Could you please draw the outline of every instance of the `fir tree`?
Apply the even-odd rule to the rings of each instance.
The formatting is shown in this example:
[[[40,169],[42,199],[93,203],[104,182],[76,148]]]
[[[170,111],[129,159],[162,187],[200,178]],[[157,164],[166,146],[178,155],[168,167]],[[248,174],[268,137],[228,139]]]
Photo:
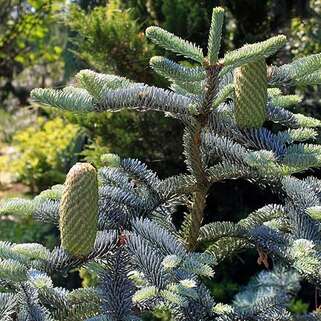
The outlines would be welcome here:
[[[214,8],[207,55],[198,47],[158,27],[147,28],[146,37],[168,50],[195,62],[195,67],[187,67],[163,57],[152,57],[151,68],[171,81],[171,88],[167,90],[133,82],[125,78],[83,70],[76,77],[75,85],[62,90],[34,89],[31,97],[40,103],[76,112],[98,112],[131,109],[142,111],[156,110],[175,118],[185,126],[183,144],[188,173],[163,179],[138,160],[121,158],[112,154],[104,155],[102,162],[105,166],[98,169],[98,189],[95,169],[89,164],[75,165],[67,177],[66,183],[44,191],[32,200],[14,199],[1,203],[1,214],[28,215],[41,222],[59,223],[62,245],[50,251],[39,244],[24,244],[0,243],[0,302],[1,320],[70,320],[113,321],[140,320],[143,312],[158,307],[170,310],[173,320],[257,321],[270,320],[321,320],[321,314],[317,311],[304,315],[293,315],[288,308],[290,301],[299,292],[301,279],[318,287],[321,283],[321,239],[320,230],[321,208],[321,181],[313,177],[298,179],[293,175],[311,168],[321,167],[321,146],[312,143],[321,124],[319,120],[287,111],[287,106],[299,103],[300,97],[282,94],[282,87],[320,83],[321,54],[312,55],[282,66],[267,66],[265,60],[287,43],[284,36],[276,36],[262,42],[248,45],[219,57],[224,11],[220,8]],[[280,204],[268,204],[236,223],[216,221],[203,225],[203,218],[207,195],[211,186],[217,182],[232,179],[245,179],[264,188],[271,188],[280,197]],[[260,273],[228,305],[217,302],[206,287],[206,279],[213,278],[216,266],[226,258],[248,248],[256,248],[259,255],[258,261],[268,269]],[[81,288],[71,291],[55,286],[50,277],[53,273],[64,273],[81,266],[98,274],[99,283],[96,288]],[[189,210],[179,229],[173,224],[172,217],[178,204],[185,204]],[[279,124],[280,131],[268,130],[270,122]]]

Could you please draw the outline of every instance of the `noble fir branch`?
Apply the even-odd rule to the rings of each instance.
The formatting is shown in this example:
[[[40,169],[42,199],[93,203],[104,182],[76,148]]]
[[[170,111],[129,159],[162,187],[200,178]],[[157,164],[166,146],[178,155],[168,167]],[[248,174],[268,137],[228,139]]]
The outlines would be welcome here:
[[[229,84],[225,86],[218,92],[218,93],[216,98],[213,103],[213,106],[214,108],[217,107],[225,101],[226,99],[231,97],[234,92],[235,89],[234,84]]]
[[[265,41],[253,44],[248,44],[244,46],[239,49],[229,52],[224,56],[224,65],[227,66],[232,65],[235,67],[251,62],[262,59],[267,58],[277,52],[280,48],[284,46],[286,42],[286,38],[284,35],[280,35],[271,38]]]
[[[94,110],[95,102],[93,97],[85,90],[80,88],[72,87],[66,87],[62,90],[44,89],[39,88],[32,90],[31,95],[34,101],[47,105],[52,106],[63,109],[80,112],[89,112]]]
[[[320,70],[313,72],[306,75],[301,78],[300,78],[295,82],[299,85],[305,86],[310,85],[319,85],[321,82],[321,70]]]
[[[280,71],[283,72],[287,73],[291,79],[295,79],[300,82],[300,79],[312,74],[317,71],[320,71],[321,67],[321,54],[315,54],[307,57],[300,58],[296,60],[295,60],[291,63],[280,67]]]
[[[303,86],[320,84],[321,78],[320,79],[321,59],[321,53],[316,54],[294,60],[293,62],[279,67],[275,66],[271,66],[269,72],[269,81],[271,84],[280,85],[283,83],[286,83],[290,85],[298,85]]]
[[[204,68],[200,67],[187,67],[180,64],[174,62],[164,57],[159,56],[155,56],[150,59],[150,65],[154,71],[158,73],[162,76],[168,78],[169,80],[186,81],[199,81],[205,79],[206,75]]]
[[[133,82],[123,77],[112,75],[105,75],[89,70],[81,70],[74,78],[79,82],[79,86],[85,89],[94,96],[99,96],[102,90],[102,88],[117,89],[125,88],[133,84]]]
[[[307,128],[321,127],[321,121],[318,119],[312,117],[306,116],[302,114],[295,114],[294,116],[299,125],[299,126]]]
[[[321,180],[313,177],[299,179],[290,175],[321,167],[321,149],[316,140],[321,121],[317,119],[292,112],[290,108],[301,103],[301,98],[295,95],[282,95],[284,86],[320,84],[320,54],[301,58],[283,66],[266,66],[266,59],[277,52],[285,43],[285,36],[279,35],[258,43],[246,45],[219,58],[223,24],[223,8],[215,8],[213,12],[206,58],[200,48],[158,27],[149,27],[146,32],[148,38],[164,48],[199,63],[192,66],[159,56],[151,58],[150,63],[153,70],[170,81],[170,89],[165,89],[134,82],[123,77],[102,74],[88,70],[79,71],[73,84],[61,90],[33,89],[31,96],[35,102],[75,112],[100,112],[132,109],[144,112],[154,110],[173,117],[184,126],[183,140],[185,161],[188,172],[162,179],[142,162],[114,154],[104,154],[101,158],[101,167],[97,169],[87,163],[78,163],[70,169],[64,184],[54,186],[32,199],[12,199],[0,201],[0,214],[26,217],[59,226],[61,245],[50,251],[39,243],[17,244],[0,241],[0,318],[4,321],[34,320],[41,321],[140,321],[145,312],[158,308],[169,311],[174,321],[272,321],[321,320],[320,311],[298,315],[290,311],[289,304],[305,281],[316,287],[321,287],[320,223],[321,219]],[[262,188],[272,190],[281,201],[258,208],[238,221],[214,221],[203,223],[208,193],[215,183],[235,179],[244,179]],[[227,304],[217,303],[207,286],[207,280],[215,277],[216,266],[227,258],[232,258],[249,249],[258,249],[258,263],[269,269],[262,271]],[[97,287],[69,290],[55,286],[56,273],[66,274],[81,267],[97,275]],[[180,227],[172,222],[178,206],[185,208],[185,218]],[[279,125],[272,127],[269,121]]]
[[[300,96],[296,95],[287,95],[281,96],[283,95],[277,95],[279,96],[274,96],[269,99],[271,99],[271,103],[275,106],[282,107],[288,107],[299,104],[300,103],[302,99]]]
[[[13,199],[6,200],[1,202],[1,206],[0,211],[1,214],[21,215],[24,216],[31,216],[35,209],[35,205],[33,201],[26,199],[13,198]]]
[[[224,9],[219,7],[213,9],[211,25],[209,34],[208,47],[208,61],[211,66],[217,62],[221,44],[222,29],[223,25],[224,15]]]
[[[163,89],[139,84],[131,86],[125,89],[123,88],[114,90],[101,85],[100,79],[94,78],[91,90],[91,94],[85,89],[73,87],[67,87],[63,90],[39,89],[32,90],[31,96],[38,102],[47,105],[51,105],[55,107],[76,112],[89,112],[94,111],[98,112],[111,111],[118,111],[124,109],[134,109],[142,111],[151,110],[166,112],[176,114],[189,114],[188,106],[192,104],[192,99]]]
[[[156,44],[166,49],[178,54],[196,61],[202,63],[204,58],[203,53],[201,49],[195,45],[178,37],[173,34],[166,31],[159,27],[148,27],[146,30],[146,36],[150,39]]]

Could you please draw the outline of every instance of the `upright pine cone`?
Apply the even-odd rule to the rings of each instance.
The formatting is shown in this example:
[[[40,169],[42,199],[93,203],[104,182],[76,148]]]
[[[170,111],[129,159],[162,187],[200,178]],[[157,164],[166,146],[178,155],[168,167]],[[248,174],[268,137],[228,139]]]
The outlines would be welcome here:
[[[87,163],[76,163],[70,170],[66,178],[64,190],[61,201],[59,211],[60,218],[59,223],[61,238],[61,246],[73,256],[82,257],[87,255],[92,249],[96,238],[98,213],[98,186],[96,169],[91,165]]]
[[[267,67],[264,59],[260,59],[260,60],[243,65],[235,70],[235,116],[237,124],[241,128],[258,128],[262,126],[266,118],[267,90]]]

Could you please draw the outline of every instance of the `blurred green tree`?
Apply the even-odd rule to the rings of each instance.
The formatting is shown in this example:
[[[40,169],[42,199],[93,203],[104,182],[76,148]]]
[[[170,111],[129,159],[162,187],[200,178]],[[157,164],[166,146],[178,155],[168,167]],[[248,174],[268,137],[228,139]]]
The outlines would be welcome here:
[[[133,10],[123,8],[120,1],[112,0],[105,6],[98,6],[89,11],[81,9],[79,5],[72,4],[65,20],[71,31],[69,49],[72,54],[65,63],[68,75],[75,73],[80,67],[93,69],[100,72],[116,74],[150,84],[162,84],[150,68],[146,67],[151,56],[155,55],[155,48],[147,41],[142,30],[142,26],[134,16]],[[142,159],[151,164],[152,168],[158,169],[159,160],[168,160],[167,172],[162,175],[180,171],[179,164],[182,160],[177,160],[176,154],[180,151],[177,142],[168,143],[167,135],[179,135],[182,128],[170,119],[163,119],[156,113],[138,115],[132,112],[125,111],[115,114],[106,112],[99,115],[93,113],[85,116],[72,114],[65,115],[68,119],[79,124],[84,127],[90,132],[92,137],[101,137],[100,144],[125,157],[129,155]],[[99,159],[99,155],[93,155],[104,150],[98,146],[94,146],[97,140],[93,139],[89,152],[91,159]]]
[[[31,66],[37,64],[51,63],[59,59],[62,51],[60,38],[55,36],[57,13],[61,11],[62,7],[65,3],[65,0],[0,0],[0,104],[4,101],[11,92],[19,101],[21,105],[26,105],[29,92],[28,88],[15,86],[14,81],[18,74],[22,72],[27,66]]]
[[[89,11],[98,6],[105,6],[107,2],[107,0],[74,0],[70,2],[77,4],[84,10]]]
[[[78,154],[82,149],[85,139],[84,134],[78,126],[73,124],[67,124],[60,118],[56,118],[51,120],[47,120],[43,117],[38,117],[36,123],[25,129],[16,132],[14,136],[12,145],[16,151],[11,155],[6,155],[0,156],[0,166],[2,171],[11,172],[16,175],[19,181],[30,187],[32,194],[38,190],[46,188],[50,185],[63,182],[67,171],[78,160]]]
[[[76,35],[71,40],[75,48],[74,53],[79,58],[89,67],[107,73],[116,72],[120,75],[146,82],[151,81],[151,73],[145,67],[153,53],[153,48],[146,40],[140,26],[135,20],[132,15],[131,10],[120,10],[118,1],[113,0],[106,6],[98,6],[88,13],[84,10],[79,10],[79,5],[74,5],[70,6],[70,12],[66,19],[66,24]]]

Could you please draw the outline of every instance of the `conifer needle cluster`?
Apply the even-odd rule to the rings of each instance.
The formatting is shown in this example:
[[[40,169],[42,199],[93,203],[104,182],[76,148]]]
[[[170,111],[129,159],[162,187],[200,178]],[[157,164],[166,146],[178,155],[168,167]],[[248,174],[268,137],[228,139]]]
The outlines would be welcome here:
[[[321,320],[321,313],[317,310],[300,316],[289,311],[289,305],[300,289],[301,281],[306,281],[317,287],[321,287],[321,181],[313,177],[299,179],[294,175],[321,166],[321,147],[314,143],[321,122],[316,119],[291,112],[287,107],[300,103],[300,97],[282,94],[283,88],[287,86],[321,84],[321,53],[302,58],[282,66],[267,65],[266,60],[286,44],[286,37],[280,35],[259,43],[249,44],[223,55],[220,50],[224,12],[223,8],[214,8],[206,54],[201,48],[158,27],[148,27],[145,35],[156,44],[191,61],[190,67],[163,57],[153,57],[150,62],[151,68],[171,82],[170,89],[164,89],[133,82],[126,78],[83,70],[78,73],[74,85],[61,90],[49,89],[34,89],[31,94],[33,100],[42,104],[75,112],[100,112],[130,109],[141,111],[158,111],[176,119],[184,126],[183,146],[187,173],[163,179],[138,160],[105,154],[102,159],[103,167],[96,170],[91,164],[77,164],[70,170],[64,185],[57,185],[43,192],[32,200],[13,199],[2,202],[0,210],[1,214],[32,216],[35,220],[59,225],[62,245],[51,251],[39,244],[15,244],[0,241],[0,320],[5,321],[17,320],[42,321],[82,320],[91,321],[139,321],[144,313],[158,307],[170,311],[173,320],[210,321],[298,321]],[[279,196],[280,204],[267,204],[237,222],[217,221],[203,224],[204,211],[209,190],[215,183],[233,179],[242,179],[272,190]],[[215,278],[215,270],[222,261],[240,252],[256,248],[260,263],[267,269],[252,278],[248,286],[239,292],[229,304],[218,303],[206,286],[208,279]],[[55,273],[64,273],[81,267],[98,274],[98,286],[68,290],[56,286],[50,277]],[[185,205],[188,210],[182,224],[177,227],[172,220],[178,204]]]

